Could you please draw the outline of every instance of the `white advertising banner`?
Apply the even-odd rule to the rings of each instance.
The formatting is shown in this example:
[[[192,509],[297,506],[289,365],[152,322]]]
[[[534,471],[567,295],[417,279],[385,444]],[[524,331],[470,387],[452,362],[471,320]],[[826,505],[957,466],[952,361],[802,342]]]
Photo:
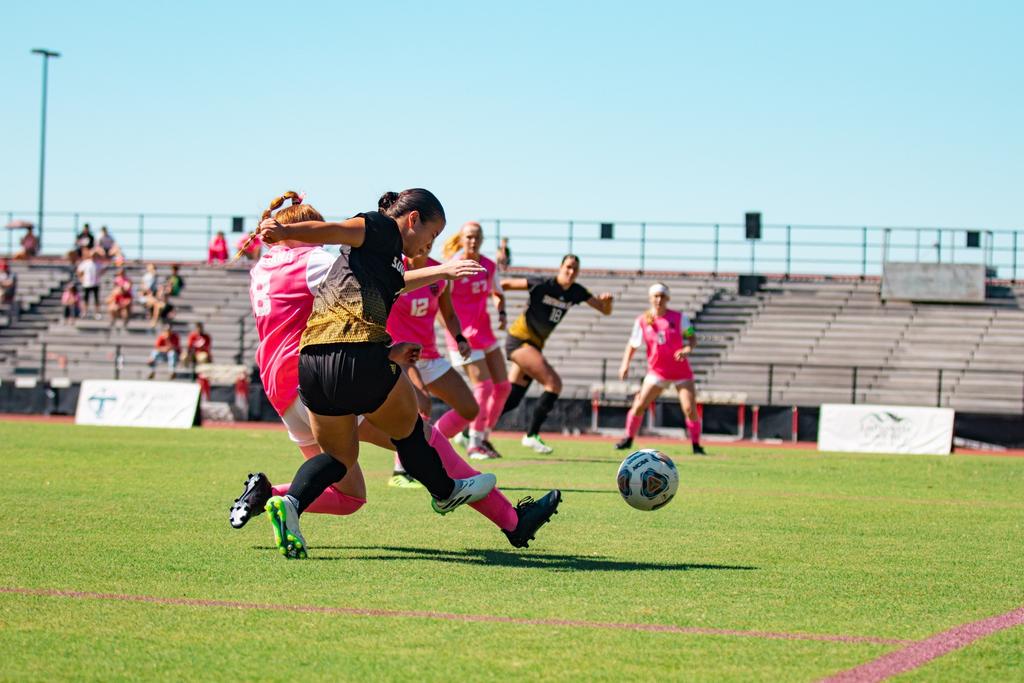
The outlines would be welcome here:
[[[823,404],[820,409],[818,443],[819,451],[947,455],[951,453],[954,422],[954,409],[898,406],[834,404]]]
[[[149,381],[106,380],[86,380],[81,384],[76,413],[76,424],[116,426],[172,428],[188,429],[193,425],[199,399],[199,385],[192,383]]]

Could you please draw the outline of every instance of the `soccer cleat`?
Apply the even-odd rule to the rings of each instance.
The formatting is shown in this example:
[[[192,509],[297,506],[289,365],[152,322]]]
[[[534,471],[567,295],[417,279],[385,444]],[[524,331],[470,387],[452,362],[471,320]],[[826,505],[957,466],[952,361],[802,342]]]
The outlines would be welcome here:
[[[692,453],[695,455],[706,455],[704,448],[699,444],[692,444]]]
[[[496,485],[496,478],[494,474],[486,473],[463,479],[454,479],[455,486],[449,497],[445,499],[432,498],[431,503],[433,510],[442,515],[448,514],[459,506],[464,504],[476,502],[487,496]]]
[[[524,435],[521,441],[522,445],[530,448],[536,452],[542,454],[549,454],[553,452],[553,449],[546,444],[540,437],[539,435]]]
[[[483,460],[494,459],[500,457],[482,445],[480,446],[471,446],[467,452],[468,457],[473,460]]]
[[[502,456],[488,439],[482,439],[482,445],[485,450],[489,452],[492,458],[501,458]]]
[[[504,532],[512,546],[518,548],[528,548],[529,541],[534,540],[536,532],[556,513],[561,500],[561,492],[556,489],[550,491],[539,500],[535,501],[530,497],[523,498],[517,503],[516,510],[519,518],[515,530]]]
[[[614,446],[616,450],[626,450],[631,448],[633,444],[633,437],[627,436],[618,442]]]
[[[229,518],[231,526],[237,529],[242,527],[253,517],[263,512],[266,502],[272,495],[271,484],[265,474],[261,472],[256,474],[250,473],[245,483],[243,492],[231,505]]]
[[[396,473],[388,480],[388,486],[397,488],[414,489],[420,489],[424,487],[417,481],[405,473]]]
[[[289,559],[303,559],[307,557],[306,544],[299,528],[299,515],[290,499],[282,496],[273,496],[267,502],[265,507],[273,528],[276,544],[280,553]]]

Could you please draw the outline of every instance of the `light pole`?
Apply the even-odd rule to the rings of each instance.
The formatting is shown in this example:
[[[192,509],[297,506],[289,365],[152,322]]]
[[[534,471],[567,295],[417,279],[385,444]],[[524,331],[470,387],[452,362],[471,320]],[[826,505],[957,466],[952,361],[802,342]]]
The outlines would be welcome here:
[[[39,173],[38,208],[37,223],[39,246],[39,252],[42,253],[43,237],[44,190],[45,168],[46,128],[48,63],[50,58],[60,57],[60,53],[44,49],[32,49],[31,54],[40,54],[43,58],[42,94],[41,139]]]

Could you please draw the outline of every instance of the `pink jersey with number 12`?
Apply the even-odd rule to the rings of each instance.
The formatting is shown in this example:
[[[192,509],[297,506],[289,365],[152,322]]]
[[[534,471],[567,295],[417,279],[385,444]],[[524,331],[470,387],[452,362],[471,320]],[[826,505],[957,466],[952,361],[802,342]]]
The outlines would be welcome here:
[[[402,293],[393,306],[387,321],[387,330],[394,342],[412,342],[422,345],[420,358],[426,360],[436,359],[440,357],[437,347],[434,323],[439,307],[439,299],[448,283],[442,280],[409,292]],[[426,267],[440,265],[438,261],[428,257]],[[408,273],[410,262],[406,259],[405,264]]]

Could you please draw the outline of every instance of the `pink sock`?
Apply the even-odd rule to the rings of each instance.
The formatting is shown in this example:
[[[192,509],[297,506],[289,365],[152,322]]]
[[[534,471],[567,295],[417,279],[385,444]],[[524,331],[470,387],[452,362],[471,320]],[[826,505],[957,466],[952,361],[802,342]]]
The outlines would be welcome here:
[[[366,500],[343,494],[332,486],[329,487],[302,512],[309,512],[342,516],[353,514],[365,504]],[[272,487],[273,495],[282,496],[289,492],[290,482]]]
[[[630,438],[634,438],[638,433],[642,423],[643,415],[634,415],[630,409],[627,413],[625,428],[627,436]]]
[[[476,417],[471,424],[471,429],[482,434],[487,428],[487,417],[488,419],[487,407],[494,390],[494,384],[492,380],[488,379],[476,385],[473,389],[473,393],[479,407],[479,411]]]
[[[701,424],[699,420],[693,421],[687,419],[685,423],[686,424],[686,428],[692,444],[699,445],[701,433]]]
[[[484,499],[469,505],[505,531],[512,531],[516,527],[518,520],[518,515],[515,509],[496,486]],[[444,436],[434,427],[429,443],[438,452],[447,473],[454,478],[467,478],[480,473],[461,458]]]
[[[461,431],[469,425],[469,421],[463,417],[454,409],[450,409],[439,418],[434,427],[447,438],[451,438]]]
[[[487,430],[492,430],[500,418],[506,401],[511,391],[511,383],[507,380],[493,385],[493,392],[486,408],[487,416]]]

